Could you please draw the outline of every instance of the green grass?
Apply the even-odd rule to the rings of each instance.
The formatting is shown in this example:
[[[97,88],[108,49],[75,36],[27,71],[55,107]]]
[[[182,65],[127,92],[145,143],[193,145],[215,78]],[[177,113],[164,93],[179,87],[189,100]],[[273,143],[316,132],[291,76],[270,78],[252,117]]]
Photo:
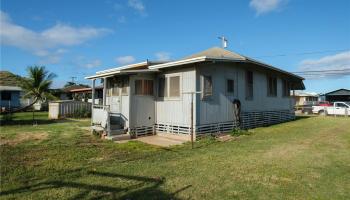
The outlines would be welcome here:
[[[27,125],[2,125],[0,134],[3,145],[1,145],[1,199],[151,199],[342,199],[349,199],[350,192],[350,118],[317,117],[303,118],[295,121],[268,127],[250,130],[248,135],[240,135],[236,141],[220,142],[207,138],[196,143],[193,150],[190,144],[169,148],[162,148],[135,142],[120,144],[102,140],[91,135],[83,128],[89,126],[89,120],[48,121],[45,117],[48,113],[37,113],[41,121],[37,126]],[[24,119],[31,120],[31,113],[17,115],[15,119],[24,124]]]

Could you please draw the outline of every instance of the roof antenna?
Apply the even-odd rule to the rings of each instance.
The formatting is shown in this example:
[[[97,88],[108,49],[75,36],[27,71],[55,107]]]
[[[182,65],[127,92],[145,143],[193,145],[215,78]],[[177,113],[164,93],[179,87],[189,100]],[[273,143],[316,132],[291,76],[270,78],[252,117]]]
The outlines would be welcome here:
[[[221,36],[217,38],[220,39],[222,43],[222,48],[227,48],[227,44],[228,40],[223,36]]]

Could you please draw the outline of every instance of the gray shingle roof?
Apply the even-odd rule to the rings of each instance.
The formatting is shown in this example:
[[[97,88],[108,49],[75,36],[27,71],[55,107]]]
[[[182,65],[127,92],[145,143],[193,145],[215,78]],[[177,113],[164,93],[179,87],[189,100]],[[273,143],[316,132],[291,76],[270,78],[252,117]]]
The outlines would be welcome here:
[[[243,56],[237,53],[230,51],[227,50],[222,48],[217,47],[213,47],[211,48],[198,53],[193,54],[193,55],[188,56],[182,59],[187,59],[199,57],[204,56],[212,58],[221,58],[232,59],[243,60],[247,59]]]

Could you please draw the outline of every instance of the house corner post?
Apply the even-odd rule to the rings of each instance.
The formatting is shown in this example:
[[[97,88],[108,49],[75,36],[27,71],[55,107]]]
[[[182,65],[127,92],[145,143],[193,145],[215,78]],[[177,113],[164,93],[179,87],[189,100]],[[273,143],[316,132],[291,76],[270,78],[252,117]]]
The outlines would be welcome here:
[[[105,76],[103,79],[103,107],[107,106],[106,105],[106,97],[107,83],[107,79]]]
[[[92,79],[92,94],[91,99],[92,97],[91,108],[91,125],[93,125],[93,118],[94,112],[93,114],[95,99],[95,79]]]

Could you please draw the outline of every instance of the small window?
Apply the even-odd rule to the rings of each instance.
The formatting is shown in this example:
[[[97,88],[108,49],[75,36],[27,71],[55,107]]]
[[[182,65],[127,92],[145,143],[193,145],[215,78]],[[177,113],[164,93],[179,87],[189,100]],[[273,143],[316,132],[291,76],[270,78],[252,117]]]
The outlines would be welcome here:
[[[271,96],[275,96],[273,97],[277,96],[277,78],[275,77],[269,77],[267,78],[268,94],[266,95]]]
[[[335,107],[348,108],[348,106],[343,103],[336,103]]]
[[[180,77],[178,76],[173,76],[168,78],[170,79],[169,84],[170,82],[169,87],[169,97],[179,97],[180,95]]]
[[[166,97],[167,95],[167,79],[164,77],[162,77],[158,79],[158,96],[161,97]]]
[[[226,83],[227,93],[232,95],[234,92],[234,80],[230,79],[227,79]]]
[[[153,95],[153,80],[135,80],[135,95]]]
[[[135,80],[135,95],[142,95],[142,80]]]
[[[11,92],[9,91],[1,91],[1,100],[8,101],[12,100],[11,99]]]
[[[203,76],[203,98],[209,97],[212,96],[213,92],[212,77],[210,76]]]
[[[153,95],[153,80],[143,80],[143,95]]]
[[[128,93],[128,89],[127,91],[128,85],[128,79],[129,78],[126,77],[122,78],[121,83],[121,91],[122,95],[127,95]]]
[[[252,100],[253,98],[253,72],[251,71],[246,71],[246,99],[248,100]]]
[[[282,93],[284,97],[289,97],[290,95],[290,91],[291,89],[290,84],[287,80],[283,80],[282,85]]]

